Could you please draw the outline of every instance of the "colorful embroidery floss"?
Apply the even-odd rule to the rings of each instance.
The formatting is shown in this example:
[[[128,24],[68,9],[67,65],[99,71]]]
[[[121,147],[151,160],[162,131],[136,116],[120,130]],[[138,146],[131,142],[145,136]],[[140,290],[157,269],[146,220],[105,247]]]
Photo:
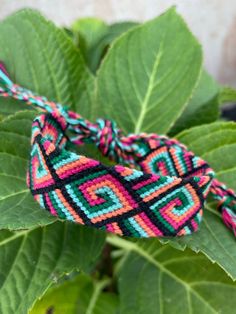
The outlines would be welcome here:
[[[113,121],[99,118],[94,124],[85,119],[77,113],[70,111],[61,105],[41,97],[11,81],[5,67],[1,63],[0,68],[0,96],[14,98],[41,109],[43,113],[34,120],[32,126],[31,152],[27,176],[27,183],[36,201],[53,215],[82,224],[94,227],[124,236],[137,237],[171,237],[187,235],[197,231],[202,218],[204,204],[209,193],[216,200],[224,222],[236,234],[236,196],[234,191],[229,189],[215,178],[214,172],[204,160],[196,156],[183,145],[176,140],[161,135],[141,133],[124,136]],[[109,167],[95,160],[68,150],[69,143],[80,145],[87,143],[94,143],[104,156],[117,163],[117,165]],[[69,139],[68,134],[74,134]]]

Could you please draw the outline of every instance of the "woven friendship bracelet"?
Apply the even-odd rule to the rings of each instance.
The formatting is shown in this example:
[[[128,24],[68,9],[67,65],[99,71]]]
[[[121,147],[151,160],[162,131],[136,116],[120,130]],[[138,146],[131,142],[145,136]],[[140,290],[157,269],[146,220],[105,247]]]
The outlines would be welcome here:
[[[4,97],[12,97],[28,104],[38,106],[43,112],[33,121],[32,130],[31,151],[27,179],[27,183],[36,201],[53,215],[82,224],[94,227],[124,236],[139,237],[149,237],[180,236],[190,234],[197,230],[201,221],[205,201],[209,193],[216,200],[224,222],[236,234],[236,197],[235,192],[216,180],[214,172],[204,160],[196,156],[183,145],[176,140],[154,134],[132,134],[124,136],[113,121],[98,119],[94,124],[77,114],[68,110],[61,105],[51,101],[13,83],[2,64],[0,64],[0,95]],[[86,143],[94,143],[104,156],[117,163],[117,165],[109,167],[95,160],[68,150],[72,143],[79,145]],[[72,135],[69,139],[68,134]]]

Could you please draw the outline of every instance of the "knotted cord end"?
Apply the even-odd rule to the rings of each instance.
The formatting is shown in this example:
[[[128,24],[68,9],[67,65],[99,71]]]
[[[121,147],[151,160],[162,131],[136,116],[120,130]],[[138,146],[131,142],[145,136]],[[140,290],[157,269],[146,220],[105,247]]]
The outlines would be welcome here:
[[[222,218],[226,226],[232,230],[233,231],[235,236],[236,236],[236,196],[230,195],[229,196],[225,198],[225,199],[220,206],[220,210],[222,214]]]
[[[224,184],[220,182],[216,179],[214,179],[211,186],[210,190],[213,197],[218,203],[218,210],[221,212],[223,221],[226,226],[233,231],[233,232],[236,237],[236,196],[235,192],[231,189],[228,189],[225,184]]]

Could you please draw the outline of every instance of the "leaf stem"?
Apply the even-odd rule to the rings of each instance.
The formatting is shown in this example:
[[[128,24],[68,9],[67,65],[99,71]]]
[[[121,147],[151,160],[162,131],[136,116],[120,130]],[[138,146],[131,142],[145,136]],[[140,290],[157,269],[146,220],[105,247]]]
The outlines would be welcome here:
[[[103,280],[94,284],[94,291],[90,300],[89,306],[88,307],[86,311],[86,314],[93,314],[94,312],[94,308],[98,299],[99,296],[103,289],[110,284],[111,280],[108,278],[107,278]]]
[[[121,248],[127,251],[135,250],[135,244],[131,242],[121,238],[117,236],[112,235],[108,235],[106,239],[106,242],[116,247]]]

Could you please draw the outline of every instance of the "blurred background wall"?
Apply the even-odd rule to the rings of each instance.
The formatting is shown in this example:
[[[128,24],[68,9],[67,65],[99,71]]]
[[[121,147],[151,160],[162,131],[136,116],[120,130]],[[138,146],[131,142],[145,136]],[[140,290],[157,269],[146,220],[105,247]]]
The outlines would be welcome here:
[[[222,83],[236,86],[236,0],[136,0],[0,0],[0,19],[2,19],[11,13],[23,7],[29,7],[38,9],[45,15],[59,25],[64,25],[69,26],[73,20],[82,17],[94,16],[99,17],[109,22],[128,20],[143,21],[157,16],[171,6],[175,5],[177,9],[184,17],[192,31],[199,39],[203,46],[205,54],[205,63],[208,70],[216,79]]]

